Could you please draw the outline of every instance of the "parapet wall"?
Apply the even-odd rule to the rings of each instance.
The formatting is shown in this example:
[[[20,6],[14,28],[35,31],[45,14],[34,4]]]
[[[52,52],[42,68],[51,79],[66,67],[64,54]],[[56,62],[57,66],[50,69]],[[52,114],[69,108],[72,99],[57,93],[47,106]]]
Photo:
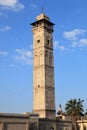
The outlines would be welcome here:
[[[5,114],[1,113],[0,116],[0,130],[38,130],[38,115],[36,114],[31,113],[21,114]]]

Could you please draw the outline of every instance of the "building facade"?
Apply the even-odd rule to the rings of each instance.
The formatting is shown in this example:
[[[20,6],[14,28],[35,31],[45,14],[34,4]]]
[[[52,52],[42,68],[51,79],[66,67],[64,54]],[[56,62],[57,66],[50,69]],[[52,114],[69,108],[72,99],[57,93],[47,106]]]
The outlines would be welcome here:
[[[80,120],[77,120],[77,124],[78,130],[87,130],[87,116],[82,117]]]
[[[0,113],[0,130],[38,130],[38,125],[39,127],[38,120],[38,114],[31,113],[19,114],[12,114],[8,113],[10,114],[4,113]]]

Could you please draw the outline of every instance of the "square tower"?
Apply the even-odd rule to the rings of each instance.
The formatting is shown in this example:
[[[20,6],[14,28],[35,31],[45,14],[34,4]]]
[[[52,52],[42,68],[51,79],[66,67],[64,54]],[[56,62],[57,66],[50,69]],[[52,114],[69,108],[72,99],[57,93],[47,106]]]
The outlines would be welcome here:
[[[55,25],[51,22],[50,21],[49,17],[43,13],[36,17],[36,21],[32,23],[31,22],[33,34],[33,52],[34,56],[33,77],[33,112],[39,113],[40,117],[43,118],[55,118],[55,93],[54,76],[54,65],[53,48],[53,39],[52,35],[53,31],[53,25]]]

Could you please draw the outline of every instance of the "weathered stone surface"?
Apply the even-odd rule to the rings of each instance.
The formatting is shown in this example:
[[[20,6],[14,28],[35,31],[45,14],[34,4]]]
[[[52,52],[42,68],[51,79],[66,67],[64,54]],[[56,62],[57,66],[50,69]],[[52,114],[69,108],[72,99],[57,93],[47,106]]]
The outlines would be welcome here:
[[[11,114],[3,113],[5,114],[1,113],[0,114],[0,130],[27,130],[32,129],[30,130],[34,129],[32,130],[38,130],[38,114],[32,114],[34,113],[27,114],[29,113],[25,114]],[[35,128],[32,128],[33,127]]]
[[[44,14],[42,14],[37,17],[37,21],[33,23],[32,22],[33,27],[32,29],[33,33],[34,51],[34,68],[33,73],[34,77],[33,82],[34,91],[33,104],[33,110],[34,112],[38,112],[41,118],[55,118],[55,95],[54,78],[54,66],[53,49],[52,33],[53,31],[53,23],[50,22],[48,17]]]

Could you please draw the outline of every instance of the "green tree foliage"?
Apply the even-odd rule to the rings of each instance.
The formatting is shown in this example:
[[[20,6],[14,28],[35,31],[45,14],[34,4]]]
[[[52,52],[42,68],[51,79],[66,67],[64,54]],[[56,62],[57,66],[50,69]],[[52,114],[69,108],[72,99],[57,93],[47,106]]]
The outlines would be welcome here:
[[[84,111],[83,106],[83,104],[84,100],[78,99],[70,99],[65,105],[65,111],[66,115],[70,116],[74,118],[74,116],[77,120],[80,116],[82,116]]]
[[[73,125],[73,130],[77,130],[78,129],[77,125],[77,121],[76,123],[77,119],[78,119],[85,114],[82,113],[84,112],[83,105],[84,100],[78,99],[70,99],[65,105],[65,112],[67,116],[71,117]]]
[[[86,108],[85,115],[86,117],[87,115],[87,110]]]

